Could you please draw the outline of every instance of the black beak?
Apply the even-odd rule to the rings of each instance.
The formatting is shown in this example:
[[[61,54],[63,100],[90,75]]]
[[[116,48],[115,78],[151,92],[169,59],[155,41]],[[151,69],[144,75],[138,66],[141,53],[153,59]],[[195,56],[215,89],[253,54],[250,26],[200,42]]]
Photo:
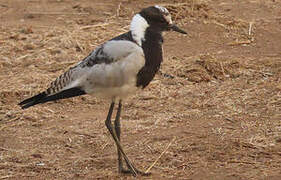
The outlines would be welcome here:
[[[183,34],[187,34],[184,30],[180,29],[177,25],[173,24],[170,26],[169,25],[169,30],[175,31]]]

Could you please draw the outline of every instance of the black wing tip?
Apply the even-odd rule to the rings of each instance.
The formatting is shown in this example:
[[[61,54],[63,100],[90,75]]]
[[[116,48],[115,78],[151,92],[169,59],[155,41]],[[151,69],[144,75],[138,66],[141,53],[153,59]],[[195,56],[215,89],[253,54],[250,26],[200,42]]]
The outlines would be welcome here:
[[[21,106],[22,109],[26,109],[37,104],[44,103],[50,101],[58,100],[60,99],[64,99],[68,98],[83,95],[87,93],[79,87],[75,87],[75,88],[68,89],[60,92],[56,94],[48,96],[45,92],[40,93],[19,103],[18,105]]]
[[[41,102],[40,101],[46,97],[48,95],[44,92],[43,92],[41,93],[40,93],[30,98],[26,99],[19,103],[18,102],[19,107],[20,105],[22,109],[25,109],[32,106],[37,104]]]
[[[21,109],[26,109],[36,104],[30,103],[29,104],[21,105]]]

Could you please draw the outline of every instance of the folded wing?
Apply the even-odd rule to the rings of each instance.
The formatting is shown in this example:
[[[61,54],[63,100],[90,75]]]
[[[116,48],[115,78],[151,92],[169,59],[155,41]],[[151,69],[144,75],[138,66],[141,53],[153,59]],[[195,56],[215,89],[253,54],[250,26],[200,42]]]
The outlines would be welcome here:
[[[20,106],[24,109],[41,103],[83,95],[99,91],[109,88],[126,85],[126,83],[132,83],[138,71],[144,64],[144,57],[142,49],[133,42],[124,40],[111,40],[98,47],[91,53],[74,67],[71,68],[60,76],[50,84],[50,87],[45,91],[38,94],[19,103]],[[132,75],[132,78],[128,77]]]

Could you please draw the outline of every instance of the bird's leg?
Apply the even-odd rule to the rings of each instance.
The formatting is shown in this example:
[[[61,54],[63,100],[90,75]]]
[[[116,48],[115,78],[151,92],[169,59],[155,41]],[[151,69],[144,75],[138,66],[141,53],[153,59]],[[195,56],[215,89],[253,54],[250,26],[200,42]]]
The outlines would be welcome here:
[[[127,164],[130,171],[133,175],[134,176],[138,175],[136,170],[128,158],[123,150],[123,149],[119,141],[115,132],[112,127],[111,118],[114,106],[114,102],[112,102],[108,113],[107,118],[105,122],[105,124],[107,128],[112,136],[115,142],[118,149],[123,156],[125,160],[125,161]]]
[[[122,103],[120,99],[119,103],[116,116],[114,123],[115,129],[116,134],[119,141],[120,143],[121,141],[120,137],[121,131],[120,118],[122,106]],[[118,169],[119,173],[128,173],[131,171],[123,169],[123,164],[122,159],[123,157],[118,147],[117,146],[118,160]]]
[[[122,106],[122,102],[120,99],[119,103],[116,116],[114,123],[116,135],[119,141],[120,143],[121,141],[121,137],[120,139],[121,132],[121,128],[120,119]],[[122,157],[123,158],[122,154],[118,147],[117,146],[118,158],[118,169],[120,173],[131,173],[130,169],[130,165],[125,161],[127,165],[128,169],[126,169],[123,167]],[[133,163],[132,165],[133,167],[136,172],[143,175],[149,175],[149,173],[145,173],[141,171],[134,167]]]

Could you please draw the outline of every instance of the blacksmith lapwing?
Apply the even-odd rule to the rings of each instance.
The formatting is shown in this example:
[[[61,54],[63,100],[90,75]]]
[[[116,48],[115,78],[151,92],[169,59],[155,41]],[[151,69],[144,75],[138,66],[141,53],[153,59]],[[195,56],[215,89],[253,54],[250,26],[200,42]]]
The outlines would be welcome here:
[[[19,103],[23,110],[32,106],[50,101],[88,94],[93,95],[101,95],[110,99],[111,103],[105,123],[116,144],[118,153],[118,167],[120,173],[130,173],[135,176],[139,174],[143,175],[147,174],[138,170],[130,161],[126,155],[120,143],[120,117],[122,105],[122,99],[133,93],[138,89],[143,89],[151,82],[159,68],[163,60],[162,53],[162,47],[163,41],[162,32],[172,30],[183,34],[187,34],[173,23],[169,11],[164,7],[156,5],[142,9],[139,13],[134,16],[131,23],[129,31],[110,40],[99,46],[75,66],[71,68],[55,80],[46,91],[27,99]],[[115,102],[119,103],[113,127],[111,120],[112,113],[114,108]],[[123,168],[122,162],[124,157],[128,169]]]

